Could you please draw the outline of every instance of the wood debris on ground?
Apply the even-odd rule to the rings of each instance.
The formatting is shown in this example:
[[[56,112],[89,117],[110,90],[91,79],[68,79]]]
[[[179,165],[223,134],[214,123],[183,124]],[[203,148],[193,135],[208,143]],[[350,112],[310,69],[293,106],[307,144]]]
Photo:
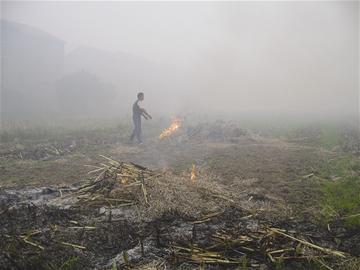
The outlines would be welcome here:
[[[81,204],[96,205],[106,204],[110,206],[128,206],[135,203],[135,199],[131,194],[130,189],[135,189],[142,193],[144,201],[147,203],[147,198],[146,181],[152,181],[163,174],[162,173],[151,170],[143,166],[133,163],[119,162],[105,156],[101,155],[106,161],[97,165],[85,165],[93,169],[87,173],[90,175],[96,175],[95,178],[82,185],[73,193],[68,195],[72,196],[76,195]]]

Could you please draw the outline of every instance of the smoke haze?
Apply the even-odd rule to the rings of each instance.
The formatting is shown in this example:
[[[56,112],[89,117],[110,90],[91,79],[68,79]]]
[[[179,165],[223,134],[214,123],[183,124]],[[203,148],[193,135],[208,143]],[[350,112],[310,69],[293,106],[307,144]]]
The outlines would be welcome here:
[[[147,109],[155,114],[167,116],[191,113],[220,113],[232,115],[248,114],[321,116],[358,117],[359,91],[359,5],[357,1],[333,2],[298,2],[2,2],[2,115],[23,117],[33,113],[53,115],[113,115],[129,114],[138,91],[144,91]],[[42,41],[38,41],[39,33],[43,35]],[[27,53],[39,57],[32,59]]]

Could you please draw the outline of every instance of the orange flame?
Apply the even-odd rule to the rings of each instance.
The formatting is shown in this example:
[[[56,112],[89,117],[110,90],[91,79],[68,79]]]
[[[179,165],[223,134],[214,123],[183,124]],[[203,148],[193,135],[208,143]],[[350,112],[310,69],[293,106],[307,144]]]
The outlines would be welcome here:
[[[192,166],[192,167],[190,179],[194,182],[196,178],[196,168],[194,163]]]
[[[159,137],[159,139],[162,139],[167,137],[174,133],[181,125],[181,119],[179,118],[175,118],[172,122],[170,126],[164,130],[162,132]]]
[[[122,177],[121,180],[121,184],[122,184],[126,185],[128,182],[128,178],[126,177]]]

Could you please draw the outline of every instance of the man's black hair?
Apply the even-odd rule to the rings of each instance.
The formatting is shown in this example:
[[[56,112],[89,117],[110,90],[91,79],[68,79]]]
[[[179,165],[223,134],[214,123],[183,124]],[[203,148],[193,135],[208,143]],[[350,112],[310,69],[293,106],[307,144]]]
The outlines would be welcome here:
[[[144,93],[143,92],[139,92],[137,95],[138,100],[141,96],[144,96]]]

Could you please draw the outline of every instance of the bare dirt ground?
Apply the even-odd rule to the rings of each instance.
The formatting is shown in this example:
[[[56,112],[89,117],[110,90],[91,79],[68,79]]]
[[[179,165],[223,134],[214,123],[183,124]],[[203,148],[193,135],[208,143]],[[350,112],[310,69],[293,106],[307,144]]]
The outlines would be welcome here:
[[[142,145],[132,145],[123,140],[117,140],[115,134],[102,138],[68,138],[62,141],[25,144],[2,144],[0,150],[1,216],[2,240],[0,262],[8,269],[118,269],[136,267],[148,269],[236,269],[301,269],[319,269],[330,264],[340,270],[344,266],[331,259],[322,265],[323,259],[314,263],[304,260],[281,259],[273,260],[266,255],[266,245],[279,250],[289,248],[297,249],[300,244],[296,241],[286,245],[286,237],[281,240],[273,237],[274,232],[266,231],[272,227],[282,228],[297,237],[296,233],[321,246],[358,256],[356,244],[359,234],[350,230],[346,232],[335,224],[331,231],[318,224],[314,217],[319,205],[315,204],[320,194],[315,185],[309,184],[313,179],[307,175],[316,174],[319,167],[338,156],[338,152],[295,142],[259,136],[230,125],[225,127],[209,126],[189,127],[164,140],[150,138]],[[182,212],[181,207],[164,211],[162,215],[142,221],[132,219],[121,209],[120,220],[116,215],[116,207],[109,213],[102,208],[74,207],[48,205],[46,195],[51,199],[59,197],[58,189],[90,178],[87,165],[95,165],[105,161],[98,155],[103,155],[117,161],[133,162],[157,171],[168,172],[173,182],[163,182],[176,194],[178,186],[185,185],[179,192],[179,204],[186,202],[187,189],[207,190],[202,196],[202,204],[215,204],[217,214],[194,227],[194,220],[202,220],[204,216],[214,213],[208,209],[196,215]],[[236,263],[210,263],[193,259],[192,252],[199,254],[214,243],[211,239],[220,232],[235,239],[240,235],[250,237],[249,245],[244,248],[221,251],[223,258],[237,258]],[[207,186],[207,180],[233,198],[229,203],[227,197],[214,199],[209,197],[212,186]],[[190,170],[195,164],[198,183],[193,187],[190,181]],[[51,187],[46,189],[21,193],[20,187]],[[82,227],[71,233],[65,229],[71,225]],[[62,244],[76,242],[80,247]],[[173,246],[180,246],[184,249],[174,251]],[[188,205],[200,203],[189,199]],[[85,226],[97,228],[86,231]],[[175,194],[171,201],[176,203],[177,198]],[[55,258],[58,252],[63,258]],[[23,255],[17,252],[18,248],[23,251]],[[30,240],[33,233],[36,241]],[[25,200],[25,204],[14,205]],[[133,211],[131,205],[127,211]],[[36,243],[41,243],[42,250]]]
[[[235,185],[240,189],[246,186],[246,193],[256,202],[256,198],[272,202],[280,202],[285,205],[287,201],[292,201],[288,194],[291,183],[312,172],[317,165],[336,154],[329,151],[279,140],[247,135],[233,137],[220,135],[214,136],[210,134],[188,137],[184,133],[162,141],[153,138],[141,146],[118,142],[102,142],[102,146],[95,149],[80,149],[81,142],[71,141],[77,146],[71,147],[71,143],[58,144],[57,148],[51,145],[54,150],[48,153],[43,150],[45,146],[41,144],[31,149],[13,151],[2,154],[0,180],[3,187],[41,186],[73,184],[89,177],[87,165],[95,164],[101,160],[100,154],[119,160],[134,162],[155,169],[170,169],[177,173],[187,172],[195,163],[197,170],[216,175],[221,183],[229,186]],[[42,155],[38,154],[41,150],[45,153]],[[60,153],[62,148],[66,149]]]

